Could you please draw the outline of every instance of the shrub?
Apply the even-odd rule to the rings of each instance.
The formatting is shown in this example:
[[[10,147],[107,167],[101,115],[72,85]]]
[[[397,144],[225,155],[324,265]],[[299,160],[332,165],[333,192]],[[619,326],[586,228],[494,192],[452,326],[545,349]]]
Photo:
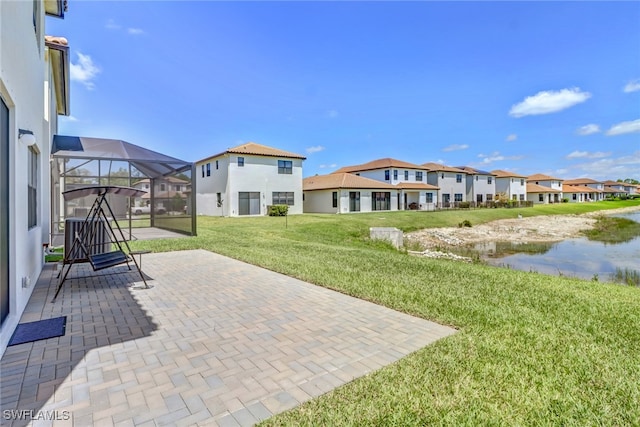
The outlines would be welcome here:
[[[562,203],[568,203],[569,201],[569,199],[567,198],[563,198],[562,201]]]
[[[470,221],[469,220],[465,220],[461,222],[458,225],[459,228],[466,227],[472,227],[472,225]]]
[[[459,207],[463,209],[469,209],[470,207],[470,202],[466,201],[467,202],[461,202],[459,203]]]
[[[268,208],[268,215],[271,216],[286,216],[288,212],[288,205],[270,205],[266,208]]]

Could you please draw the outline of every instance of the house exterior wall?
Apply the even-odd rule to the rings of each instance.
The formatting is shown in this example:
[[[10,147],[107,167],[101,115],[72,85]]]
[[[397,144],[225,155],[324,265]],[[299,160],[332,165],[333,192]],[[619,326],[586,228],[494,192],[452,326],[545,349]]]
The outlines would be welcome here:
[[[304,212],[311,213],[352,213],[350,210],[350,192],[360,192],[360,210],[356,212],[373,212],[372,205],[372,193],[377,192],[390,192],[389,211],[397,211],[398,198],[398,194],[397,190],[383,189],[328,189],[326,190],[321,190],[305,191]],[[338,200],[338,204],[337,208],[333,208],[333,192],[337,192]]]
[[[555,197],[557,194],[559,202],[561,201],[561,197],[559,193],[539,193],[535,192],[533,193],[527,193],[526,200],[535,204],[549,204],[555,202]],[[540,201],[540,195],[544,196],[542,201]]]
[[[473,202],[477,202],[477,196],[482,195],[482,203],[487,202],[487,195],[495,196],[496,190],[496,186],[495,177],[489,175],[473,174],[467,174],[466,179],[467,201]],[[490,179],[492,183],[488,183]]]
[[[467,201],[467,194],[465,173],[462,173],[462,177],[461,182],[457,182],[457,177],[458,173],[452,172],[432,171],[427,173],[427,183],[433,185],[440,187],[439,194],[438,206],[440,206],[446,193],[450,195],[450,203],[454,203],[455,194],[462,194],[462,201]]]
[[[273,192],[294,192],[294,204],[289,206],[289,214],[301,214],[303,210],[302,183],[302,159],[228,153],[223,155],[196,163],[197,185],[197,201],[198,213],[203,215],[224,216],[239,216],[239,192],[260,192],[260,215],[267,215],[267,206],[273,204]],[[278,174],[278,160],[285,160],[292,161],[292,174]],[[238,166],[238,157],[244,157],[244,166]],[[209,162],[211,172],[210,176],[206,177],[206,166]],[[222,204],[218,206],[217,193],[221,193]],[[205,165],[205,178],[202,177],[202,165]],[[219,166],[216,169],[216,160]]]
[[[529,200],[527,196],[526,187],[526,178],[508,177],[503,178],[495,178],[495,194],[505,193],[509,200],[513,200],[515,195],[515,200],[521,200],[521,195],[523,200]]]
[[[306,213],[340,213],[340,201],[339,199],[341,191],[336,189],[330,189],[326,190],[305,191],[304,196],[303,211]],[[333,207],[333,192],[338,192],[338,207]]]
[[[0,97],[9,110],[9,128],[0,130],[8,133],[9,151],[8,208],[9,234],[0,238],[6,241],[9,254],[8,271],[9,313],[0,327],[0,354],[4,353],[9,340],[30,297],[43,266],[43,243],[48,243],[50,236],[50,182],[49,155],[52,136],[57,131],[57,112],[55,108],[55,93],[48,64],[45,60],[44,27],[44,5],[39,1],[39,10],[36,18],[38,31],[33,26],[34,2],[0,2]],[[28,224],[28,162],[30,148],[19,139],[19,128],[32,131],[36,139],[35,148],[39,153],[37,157],[37,225],[30,228]]]
[[[394,185],[407,182],[418,182],[427,183],[427,171],[425,170],[410,169],[404,168],[384,168],[382,169],[371,170],[355,172],[354,173],[363,177]],[[416,177],[418,172],[423,172],[422,180],[417,180]],[[389,171],[389,180],[385,180],[385,171]],[[405,179],[405,172],[407,172],[407,179]]]

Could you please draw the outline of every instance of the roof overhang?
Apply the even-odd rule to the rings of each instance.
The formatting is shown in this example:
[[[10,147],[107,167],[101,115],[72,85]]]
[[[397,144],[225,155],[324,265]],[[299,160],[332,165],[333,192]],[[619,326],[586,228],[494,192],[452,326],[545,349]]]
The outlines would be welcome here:
[[[70,75],[69,48],[64,39],[60,38],[47,37],[45,40],[45,45],[48,49],[48,54],[56,97],[56,104],[57,114],[66,116],[70,115]],[[59,40],[64,40],[64,44]]]
[[[67,10],[67,0],[44,0],[45,11],[46,15],[59,18],[64,18],[64,14]]]

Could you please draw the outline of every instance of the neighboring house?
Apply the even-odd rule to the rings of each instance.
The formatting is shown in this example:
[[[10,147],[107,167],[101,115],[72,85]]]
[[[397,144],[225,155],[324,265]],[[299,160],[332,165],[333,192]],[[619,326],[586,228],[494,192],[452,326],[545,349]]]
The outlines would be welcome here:
[[[519,201],[523,201],[527,200],[527,194],[526,177],[515,173],[503,170],[494,170],[490,172],[495,176],[495,195],[504,195],[508,200]]]
[[[171,211],[178,212],[183,212],[187,204],[188,198],[191,193],[191,184],[188,180],[184,180],[176,177],[171,176],[161,179],[156,179],[156,187],[154,191],[153,197],[156,202],[156,211],[161,212],[167,212]],[[147,207],[150,203],[152,197],[151,190],[151,180],[148,178],[134,182],[131,186],[148,192],[141,197],[135,199],[135,207]]]
[[[371,161],[363,164],[343,167],[334,172],[334,174],[349,173],[393,185],[398,191],[397,210],[406,210],[410,209],[421,210],[433,210],[438,200],[438,187],[427,182],[427,169],[422,166],[391,158],[384,158]]]
[[[625,188],[626,184],[622,182],[612,181],[613,180],[603,181],[604,191],[607,196],[617,197],[629,195]]]
[[[557,203],[561,202],[563,197],[562,188],[563,180],[561,179],[542,174],[535,174],[529,176],[527,179],[527,199],[535,203]],[[540,191],[536,186],[538,186],[552,190],[551,192]],[[544,194],[546,198],[543,201],[541,194]]]
[[[586,202],[596,200],[591,197],[594,193],[594,189],[583,185],[573,185],[564,183],[562,192],[564,197],[570,202],[577,203]]]
[[[0,355],[3,354],[30,297],[43,266],[43,244],[50,243],[50,217],[51,201],[49,157],[52,139],[58,128],[58,115],[69,115],[69,59],[66,39],[45,36],[45,15],[63,18],[66,1],[0,1]]]
[[[460,202],[468,201],[467,196],[467,190],[466,171],[461,169],[436,163],[426,163],[421,166],[428,168],[427,179],[428,184],[438,187],[440,191],[440,206],[445,208],[453,206]]]
[[[288,205],[290,214],[299,214],[303,212],[302,173],[302,162],[307,158],[301,155],[254,143],[249,142],[196,162],[196,202],[198,214],[216,216],[265,215],[269,205],[283,204]]]
[[[317,175],[303,179],[304,203],[304,212],[313,213],[342,213],[357,212],[390,211],[398,210],[399,191],[396,186],[376,180],[345,172],[339,173],[335,172],[327,175]]]
[[[487,202],[493,202],[496,191],[495,182],[495,176],[490,172],[480,170],[466,166],[457,166],[456,168],[460,169],[466,172],[466,197],[467,201],[474,202],[478,205],[481,205]]]
[[[576,179],[564,180],[563,185],[563,193],[565,193],[565,189],[564,189],[567,185],[572,186],[582,186],[587,187],[591,190],[587,196],[587,201],[599,201],[604,199],[604,183],[588,178],[580,178]],[[573,200],[573,192],[571,196],[567,196],[571,202]]]

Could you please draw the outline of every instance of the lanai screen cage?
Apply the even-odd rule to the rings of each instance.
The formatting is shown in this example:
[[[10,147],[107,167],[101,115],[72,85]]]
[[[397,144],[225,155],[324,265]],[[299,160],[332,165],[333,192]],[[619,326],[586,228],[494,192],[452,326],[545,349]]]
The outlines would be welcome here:
[[[195,184],[193,180],[194,164],[161,154],[121,140],[55,135],[52,147],[52,198],[52,242],[62,243],[65,235],[65,223],[74,218],[85,218],[96,197],[91,196],[67,201],[62,197],[62,192],[83,187],[100,185],[107,186],[111,185],[131,187],[146,191],[141,197],[110,197],[108,201],[121,227],[129,232],[131,238],[136,235],[136,229],[150,227],[196,236]]]

